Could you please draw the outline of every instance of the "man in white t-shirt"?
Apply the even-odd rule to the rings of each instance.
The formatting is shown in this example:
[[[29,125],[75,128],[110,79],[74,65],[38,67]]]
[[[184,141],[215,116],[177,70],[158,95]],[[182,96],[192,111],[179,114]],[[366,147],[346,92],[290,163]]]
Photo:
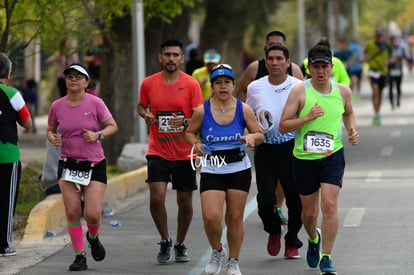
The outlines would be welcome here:
[[[274,45],[266,49],[265,62],[269,75],[263,77],[250,83],[247,88],[247,94],[246,103],[252,107],[265,136],[265,142],[257,146],[255,153],[255,159],[256,179],[258,191],[257,198],[259,215],[264,225],[264,229],[269,235],[267,246],[268,253],[272,256],[276,256],[280,252],[281,221],[275,208],[276,202],[276,185],[279,179],[284,191],[288,210],[288,230],[285,236],[285,250],[284,257],[290,259],[300,258],[298,250],[303,244],[298,238],[298,233],[302,226],[301,215],[302,208],[299,193],[295,190],[293,164],[294,132],[282,134],[278,131],[280,118],[286,101],[292,87],[303,81],[287,74],[287,70],[291,63],[288,49],[281,45]]]

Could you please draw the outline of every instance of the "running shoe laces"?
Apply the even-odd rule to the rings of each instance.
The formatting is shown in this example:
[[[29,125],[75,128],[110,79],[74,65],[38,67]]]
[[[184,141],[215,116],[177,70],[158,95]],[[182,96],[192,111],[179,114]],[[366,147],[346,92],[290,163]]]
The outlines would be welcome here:
[[[172,258],[171,250],[172,246],[172,242],[171,238],[167,238],[169,239],[163,239],[158,243],[160,246],[160,250],[157,257],[158,263],[162,264],[166,264],[171,262]]]
[[[227,267],[227,275],[241,275],[240,269],[238,264],[238,260],[232,258],[228,260]]]
[[[337,273],[332,264],[332,263],[331,259],[327,256],[323,256],[320,261],[319,265],[320,269],[320,274],[323,275],[336,275]]]
[[[306,258],[308,266],[312,268],[316,268],[318,265],[320,258],[320,247],[322,236],[319,228],[316,228],[316,230],[318,237],[318,241],[316,244],[308,240],[308,248]]]
[[[212,274],[216,275],[220,273],[221,269],[222,262],[226,255],[226,251],[224,247],[223,246],[221,251],[216,250],[212,250],[212,254],[209,262],[206,266],[205,268],[205,272],[208,274]]]
[[[190,261],[190,258],[188,254],[188,251],[184,243],[182,242],[175,245],[174,244],[175,256],[175,260],[178,262],[186,262]]]

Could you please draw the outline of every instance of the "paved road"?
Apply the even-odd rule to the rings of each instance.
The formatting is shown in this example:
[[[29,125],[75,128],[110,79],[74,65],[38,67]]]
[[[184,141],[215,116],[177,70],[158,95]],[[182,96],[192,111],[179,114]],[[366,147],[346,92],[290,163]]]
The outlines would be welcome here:
[[[365,82],[362,99],[354,103],[361,138],[360,145],[355,147],[346,145],[347,167],[339,202],[340,228],[333,254],[335,266],[340,274],[348,275],[355,274],[412,274],[414,263],[410,257],[414,252],[414,246],[411,241],[414,235],[414,210],[411,203],[414,195],[414,172],[413,168],[414,152],[412,141],[414,133],[414,80],[410,79],[403,86],[404,96],[401,109],[392,111],[385,97],[382,110],[383,114],[383,123],[381,127],[371,125],[372,111],[369,89]],[[130,199],[122,212],[103,218],[101,238],[107,250],[107,258],[102,262],[95,262],[88,256],[89,269],[83,274],[202,274],[203,268],[209,257],[208,243],[204,233],[200,211],[198,193],[194,195],[194,217],[186,243],[189,248],[192,259],[188,264],[156,265],[156,257],[159,247],[157,243],[159,239],[148,210],[148,190],[143,190],[138,196]],[[251,190],[245,216],[245,239],[240,258],[240,264],[243,274],[283,274],[288,275],[319,274],[318,270],[308,268],[305,262],[306,245],[299,251],[303,259],[295,260],[283,260],[283,248],[280,256],[269,257],[266,252],[267,234],[262,230],[262,226],[257,214],[255,199],[256,189],[253,183]],[[54,238],[45,239],[38,250],[41,255],[32,255],[24,248],[19,249],[16,257],[0,258],[0,274],[14,274],[21,270],[22,261],[28,262],[53,254],[41,262],[23,270],[18,274],[66,274],[73,257],[67,236],[63,233]],[[170,231],[173,236],[176,228],[175,221],[175,194],[169,189],[168,202]],[[119,227],[113,227],[108,223],[112,220],[118,220],[123,224]],[[302,241],[307,240],[303,229],[300,234]]]

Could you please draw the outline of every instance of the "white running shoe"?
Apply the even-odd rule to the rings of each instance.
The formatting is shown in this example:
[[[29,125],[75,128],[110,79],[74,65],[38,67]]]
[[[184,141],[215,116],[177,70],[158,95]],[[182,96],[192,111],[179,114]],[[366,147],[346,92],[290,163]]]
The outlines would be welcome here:
[[[228,260],[227,267],[227,275],[242,275],[242,272],[241,274],[240,269],[238,263],[238,262],[239,261],[232,258]]]
[[[224,258],[225,258],[227,253],[225,248],[223,246],[221,251],[216,250],[212,250],[212,254],[210,260],[206,266],[205,269],[205,273],[208,274],[212,274],[216,275],[220,273],[221,269],[222,262]]]

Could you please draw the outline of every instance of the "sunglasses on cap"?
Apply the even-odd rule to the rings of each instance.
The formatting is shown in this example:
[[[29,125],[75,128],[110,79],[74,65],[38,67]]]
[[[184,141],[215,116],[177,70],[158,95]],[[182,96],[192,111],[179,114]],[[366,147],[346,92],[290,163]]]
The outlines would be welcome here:
[[[210,75],[210,79],[211,83],[216,77],[222,76],[226,76],[230,78],[234,81],[235,80],[235,76],[230,65],[226,64],[219,64],[213,68]]]
[[[226,64],[219,64],[215,66],[211,69],[213,70],[222,69],[227,69],[231,71],[232,71],[232,67],[230,65]]]

